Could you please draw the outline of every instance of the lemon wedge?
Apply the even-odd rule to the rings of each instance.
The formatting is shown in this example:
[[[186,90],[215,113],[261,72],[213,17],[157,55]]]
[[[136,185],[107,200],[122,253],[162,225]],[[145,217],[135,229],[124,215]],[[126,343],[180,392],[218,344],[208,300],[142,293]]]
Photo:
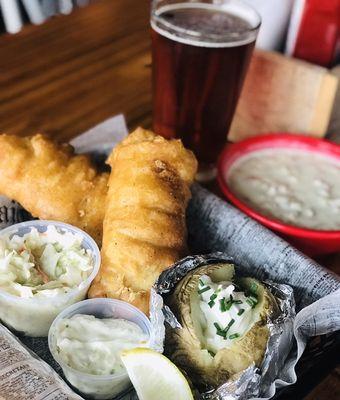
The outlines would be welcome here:
[[[178,368],[171,361],[161,354],[155,351],[145,348],[137,348],[129,350],[123,351],[121,357],[133,385],[140,400],[172,400],[176,399],[187,400],[194,400],[193,396],[187,380]]]

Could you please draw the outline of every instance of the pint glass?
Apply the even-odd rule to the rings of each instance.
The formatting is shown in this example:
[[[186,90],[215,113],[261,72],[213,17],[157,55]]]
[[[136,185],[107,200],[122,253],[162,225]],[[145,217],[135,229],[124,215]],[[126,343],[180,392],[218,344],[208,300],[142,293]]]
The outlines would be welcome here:
[[[155,132],[167,138],[177,137],[182,139],[184,145],[193,150],[199,161],[199,180],[207,180],[214,177],[215,165],[217,158],[225,143],[253,50],[260,25],[260,17],[254,9],[238,0],[195,0],[191,1],[175,0],[154,0],[152,4],[151,19],[151,26],[153,65],[153,120]]]

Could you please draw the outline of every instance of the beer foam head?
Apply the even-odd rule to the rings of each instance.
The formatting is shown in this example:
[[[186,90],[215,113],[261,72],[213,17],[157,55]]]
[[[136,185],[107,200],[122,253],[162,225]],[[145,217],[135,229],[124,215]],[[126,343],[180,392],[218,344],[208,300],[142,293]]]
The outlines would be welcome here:
[[[198,2],[190,2],[165,5],[153,8],[151,19],[151,25],[153,29],[161,35],[173,40],[181,43],[195,46],[216,48],[235,47],[247,44],[255,41],[257,36],[261,21],[260,17],[253,8],[236,0],[230,0],[219,4],[210,4]]]

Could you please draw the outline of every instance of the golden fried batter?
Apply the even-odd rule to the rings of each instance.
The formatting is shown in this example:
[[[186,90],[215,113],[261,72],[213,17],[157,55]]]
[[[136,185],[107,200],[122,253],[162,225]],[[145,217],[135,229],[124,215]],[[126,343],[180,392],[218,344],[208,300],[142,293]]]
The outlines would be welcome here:
[[[60,221],[72,224],[86,231],[99,243],[101,242],[104,207],[107,191],[108,174],[99,174],[91,164],[87,156],[81,155],[74,155],[71,145],[59,145],[44,136],[38,134],[32,137],[25,138],[5,135],[0,135],[0,193],[18,202],[35,217]]]
[[[147,313],[149,308],[149,292],[154,282],[162,271],[184,255],[186,251],[186,232],[185,213],[190,194],[190,187],[196,173],[197,163],[193,153],[185,149],[179,140],[167,140],[150,132],[139,128],[115,148],[108,161],[112,169],[109,181],[109,190],[106,203],[103,231],[102,263],[99,274],[89,290],[89,297],[111,297],[128,301]]]

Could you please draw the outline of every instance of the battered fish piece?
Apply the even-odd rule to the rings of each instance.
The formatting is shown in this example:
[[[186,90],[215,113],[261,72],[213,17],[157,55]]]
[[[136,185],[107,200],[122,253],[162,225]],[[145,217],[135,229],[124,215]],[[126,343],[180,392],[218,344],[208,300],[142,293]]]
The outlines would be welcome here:
[[[167,140],[149,131],[139,128],[114,149],[108,160],[111,170],[103,229],[102,264],[99,272],[89,291],[89,297],[108,297],[121,299],[133,304],[148,314],[150,289],[160,273],[186,253],[186,233],[185,212],[190,196],[190,186],[197,171],[197,162],[192,152],[185,149],[179,140]]]
[[[88,157],[83,155],[74,155],[73,148],[69,145],[61,145],[56,143],[40,134],[30,137],[24,137],[11,136],[3,134],[0,138],[0,193],[18,202],[35,217],[65,222],[81,228],[93,237],[97,243],[101,243],[105,201],[107,192],[108,173],[98,173],[92,165]]]

